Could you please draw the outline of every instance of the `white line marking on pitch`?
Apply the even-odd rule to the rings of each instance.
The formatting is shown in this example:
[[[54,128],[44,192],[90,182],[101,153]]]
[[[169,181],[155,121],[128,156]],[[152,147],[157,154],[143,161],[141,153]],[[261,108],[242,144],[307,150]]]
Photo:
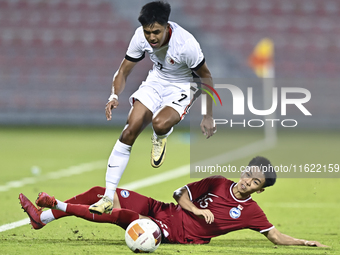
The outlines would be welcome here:
[[[32,184],[42,180],[58,179],[64,177],[91,171],[96,169],[102,167],[104,161],[96,161],[98,162],[89,163],[71,167],[70,168],[50,173],[44,176],[40,177],[25,178],[20,181],[9,182],[6,185],[0,186],[0,191],[6,191],[12,188],[22,187],[27,184]],[[262,140],[260,141],[217,156],[209,160],[195,163],[199,165],[205,164],[213,161],[218,164],[225,163],[243,158],[255,153],[271,148],[273,145]],[[190,171],[190,165],[188,164],[169,171],[162,173],[123,185],[122,186],[123,188],[133,190],[146,187],[164,182],[181,177],[188,174]],[[6,231],[18,227],[25,225],[29,223],[29,219],[27,218],[22,220],[0,226],[0,232]]]
[[[4,192],[14,188],[22,187],[29,184],[33,184],[44,181],[54,179],[59,179],[64,177],[68,177],[74,175],[81,174],[85,172],[89,172],[100,168],[105,167],[106,161],[102,160],[100,161],[93,162],[91,163],[87,163],[75,166],[72,166],[68,168],[59,170],[59,171],[47,173],[47,174],[35,177],[27,177],[17,181],[12,181],[8,182],[4,185],[0,185],[0,192]]]
[[[145,178],[141,180],[132,182],[127,184],[123,184],[121,188],[132,190],[134,190],[150,186],[156,184],[157,184],[181,177],[188,174],[190,169],[190,164],[183,166],[160,174]]]
[[[14,222],[0,226],[0,232],[2,232],[15,228],[25,225],[29,224],[30,223],[30,219],[29,218],[25,218],[25,219]]]

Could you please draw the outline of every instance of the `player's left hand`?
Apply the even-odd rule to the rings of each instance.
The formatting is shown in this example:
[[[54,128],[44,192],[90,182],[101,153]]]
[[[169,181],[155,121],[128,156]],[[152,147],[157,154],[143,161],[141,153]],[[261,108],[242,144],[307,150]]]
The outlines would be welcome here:
[[[204,218],[207,224],[212,224],[210,223],[214,222],[214,216],[212,212],[208,209],[202,209],[194,208],[193,213],[197,216],[201,218]]]
[[[206,136],[207,139],[213,135],[217,130],[215,126],[214,125],[214,120],[212,116],[204,115],[200,125],[202,133]]]
[[[324,245],[319,242],[315,241],[306,241],[305,244],[305,246],[309,246],[324,247],[330,247],[325,245]]]

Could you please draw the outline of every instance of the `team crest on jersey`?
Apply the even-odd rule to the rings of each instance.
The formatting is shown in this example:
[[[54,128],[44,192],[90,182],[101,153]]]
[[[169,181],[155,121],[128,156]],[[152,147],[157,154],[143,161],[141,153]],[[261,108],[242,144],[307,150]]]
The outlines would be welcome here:
[[[129,191],[125,190],[121,190],[121,192],[120,192],[122,197],[125,198],[129,197],[130,194]]]
[[[175,63],[175,61],[170,57],[166,57],[166,61],[171,65],[174,65]]]
[[[236,219],[240,217],[241,215],[241,210],[239,208],[235,207],[234,207],[230,209],[229,214],[231,218]]]

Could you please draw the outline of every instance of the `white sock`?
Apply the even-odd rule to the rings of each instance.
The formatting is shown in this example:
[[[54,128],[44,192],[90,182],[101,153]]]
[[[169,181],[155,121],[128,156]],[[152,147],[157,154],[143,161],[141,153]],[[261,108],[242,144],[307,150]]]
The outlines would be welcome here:
[[[55,220],[55,218],[53,214],[51,208],[50,210],[44,211],[42,212],[40,216],[40,220],[45,224],[46,224],[54,220]],[[66,212],[67,207],[67,203],[60,201],[56,199],[57,203],[57,206],[56,204],[55,209],[60,210],[64,212]]]
[[[40,216],[40,220],[45,224],[46,224],[54,220],[55,220],[55,218],[52,212],[52,210],[46,210],[48,211],[43,211]]]
[[[65,212],[66,212],[67,207],[67,203],[60,201],[56,199],[57,203],[57,206],[56,204],[55,209]]]
[[[168,137],[173,131],[173,127],[172,127],[169,132],[163,135],[157,135],[153,129],[153,136],[157,138],[158,139],[163,139]]]
[[[104,196],[108,196],[109,198],[113,200],[115,191],[126,167],[128,163],[132,146],[124,144],[118,140],[117,141],[109,158],[108,163],[106,175],[106,188]]]

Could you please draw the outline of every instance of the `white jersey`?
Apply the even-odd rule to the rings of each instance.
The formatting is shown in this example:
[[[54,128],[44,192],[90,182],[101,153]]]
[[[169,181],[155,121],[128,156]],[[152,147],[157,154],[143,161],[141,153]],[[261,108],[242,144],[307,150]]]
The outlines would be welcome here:
[[[152,48],[145,38],[142,26],[136,29],[135,33],[130,42],[125,58],[130,61],[137,62],[143,59],[145,55],[147,51],[153,64],[153,69],[149,71],[149,76],[155,76],[160,79],[175,83],[182,83],[192,81],[192,70],[196,70],[204,64],[204,56],[199,44],[194,36],[174,22],[168,22],[171,28],[171,36],[168,44],[156,49]]]

